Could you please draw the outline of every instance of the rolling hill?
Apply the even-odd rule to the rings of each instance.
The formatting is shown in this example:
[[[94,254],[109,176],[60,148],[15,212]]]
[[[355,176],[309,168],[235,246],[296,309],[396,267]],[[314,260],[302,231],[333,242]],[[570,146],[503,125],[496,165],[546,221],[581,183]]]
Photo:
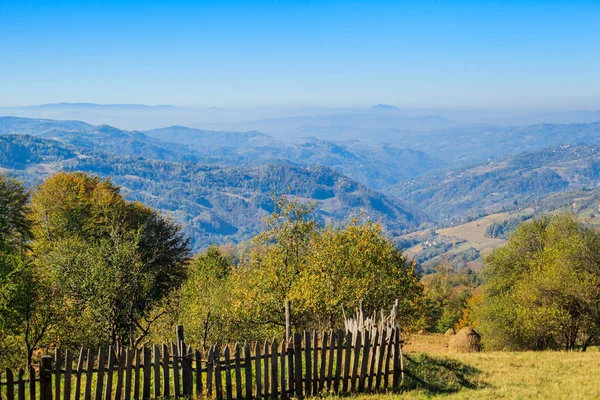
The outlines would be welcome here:
[[[401,200],[427,214],[434,220],[444,223],[455,223],[466,219],[519,208],[532,203],[538,203],[554,194],[598,187],[600,183],[600,145],[563,145],[535,152],[519,154],[494,161],[484,162],[470,167],[448,170],[398,184],[390,191]]]
[[[182,223],[187,234],[191,237],[195,251],[210,244],[231,241],[237,242],[251,238],[263,227],[262,218],[272,211],[272,194],[285,194],[297,196],[304,201],[318,201],[317,217],[323,221],[344,221],[363,212],[368,217],[381,223],[390,234],[395,236],[417,227],[421,218],[383,195],[329,168],[322,166],[304,167],[280,163],[274,163],[258,166],[226,167],[193,163],[148,159],[93,150],[49,139],[44,139],[27,135],[0,135],[0,168],[32,184],[57,171],[83,171],[110,178],[120,186],[128,199],[142,202],[169,214]]]
[[[257,132],[233,132],[205,131],[183,127],[172,127],[143,132],[121,130],[107,125],[94,126],[78,121],[61,121],[12,117],[0,117],[0,134],[27,134],[43,138],[56,140],[90,150],[161,160],[180,162],[191,162],[224,166],[255,166],[270,163],[292,163],[305,166],[320,165],[332,168],[374,189],[383,189],[404,179],[412,178],[443,165],[441,161],[428,156],[422,152],[387,144],[371,144],[356,142],[337,143],[313,138],[282,140]]]

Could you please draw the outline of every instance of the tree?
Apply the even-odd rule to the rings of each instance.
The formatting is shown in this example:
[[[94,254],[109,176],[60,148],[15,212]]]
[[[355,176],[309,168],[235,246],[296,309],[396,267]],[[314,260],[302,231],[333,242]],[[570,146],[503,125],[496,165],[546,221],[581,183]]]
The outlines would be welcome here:
[[[136,346],[149,335],[152,324],[163,314],[154,315],[150,312],[185,281],[189,253],[188,240],[184,238],[178,225],[141,204],[126,202],[112,182],[82,173],[59,173],[47,179],[32,197],[32,214],[35,264],[51,287],[54,300],[63,302],[63,313],[61,333],[57,339],[68,345],[95,345],[106,340],[118,347],[125,345]]]
[[[280,197],[274,213],[267,221],[267,230],[258,237],[258,245],[250,252],[250,260],[237,268],[233,275],[231,311],[238,321],[237,327],[246,327],[257,338],[281,333],[285,325],[284,300],[292,300],[292,324],[295,329],[328,328],[338,327],[343,308],[348,309],[358,305],[362,300],[368,311],[391,307],[395,299],[401,299],[399,315],[407,325],[416,318],[416,305],[421,299],[422,289],[414,272],[414,264],[408,263],[398,248],[386,238],[378,224],[357,219],[343,226],[322,226],[311,216],[315,205],[302,203],[297,199],[292,201]]]
[[[425,329],[443,333],[452,328],[459,322],[467,303],[473,292],[472,276],[469,276],[468,269],[456,270],[450,263],[450,259],[445,259],[435,267],[434,272],[423,277],[422,282],[425,288],[426,304],[426,311],[425,315],[426,319],[424,325]]]
[[[566,213],[550,217],[546,217],[521,225],[511,236],[506,246],[491,253],[486,259],[484,295],[483,305],[477,322],[485,344],[489,348],[528,349],[556,349],[573,350],[577,348],[584,350],[597,338],[600,331],[600,233],[579,221],[571,214]]]
[[[319,226],[313,216],[316,203],[301,203],[298,198],[290,200],[284,196],[274,199],[275,208],[272,214],[265,219],[266,229],[253,240],[255,247],[249,252],[249,260],[238,267],[233,277],[232,296],[232,312],[239,320],[238,326],[245,327],[239,331],[258,339],[272,335],[284,329],[285,325],[284,302],[289,299],[290,293],[302,270],[306,267],[307,257],[311,250],[311,238],[317,233]],[[292,314],[292,325],[303,326],[309,317],[301,304],[295,304]]]
[[[398,311],[399,320],[405,327],[416,318],[417,303],[421,300],[422,289],[414,270],[414,263],[409,262],[395,245],[385,237],[379,224],[355,217],[350,223],[342,226],[329,225],[311,239],[311,251],[307,258],[306,267],[301,271],[299,279],[290,292],[290,299],[296,304],[301,304],[312,316],[313,327],[334,329],[341,318],[343,309],[348,310],[358,306],[361,301],[366,311],[377,311],[390,308],[396,299],[400,300]]]
[[[186,325],[186,335],[191,342],[206,347],[208,344],[227,339],[230,331],[228,327],[229,322],[228,307],[230,300],[230,276],[233,266],[217,246],[213,245],[194,259],[190,267],[188,279],[181,289],[181,314],[178,321]]]

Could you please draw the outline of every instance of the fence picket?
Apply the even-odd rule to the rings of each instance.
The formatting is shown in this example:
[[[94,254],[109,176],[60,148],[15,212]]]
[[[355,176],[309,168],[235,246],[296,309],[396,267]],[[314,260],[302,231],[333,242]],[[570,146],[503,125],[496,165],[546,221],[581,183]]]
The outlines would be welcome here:
[[[333,330],[331,330],[329,335],[328,358],[328,371],[326,376],[327,390],[330,391],[332,390],[333,376],[333,372],[334,358],[336,338]]]
[[[70,400],[71,394],[72,371],[73,363],[73,355],[70,350],[66,350],[65,359],[65,368],[64,391],[64,400]],[[109,400],[111,399],[106,399]]]
[[[400,382],[401,376],[401,364],[400,366],[401,361],[400,344],[399,329],[394,327],[393,337],[394,343],[393,350],[394,348],[393,355],[393,386],[394,388],[398,387]]]
[[[307,397],[311,395],[312,387],[312,343],[310,333],[304,330],[304,336],[305,358],[305,394]],[[301,369],[300,372],[301,375]]]
[[[245,342],[243,347],[244,355],[245,380],[245,384],[246,398],[248,400],[252,399],[253,388],[252,381],[252,365],[250,343]],[[256,376],[257,382],[259,378],[258,371]],[[259,363],[261,361],[257,358]]]
[[[377,353],[377,362],[376,371],[375,386],[375,390],[379,390],[381,386],[382,375],[384,371],[383,370],[383,365],[385,350],[385,329],[382,325],[379,329],[379,343]]]
[[[39,377],[40,375],[40,400],[52,400],[52,388],[51,384],[52,366],[52,356],[42,356],[40,366]]]
[[[154,386],[153,384],[154,390],[154,398],[157,399],[161,397],[160,372],[160,350],[158,345],[154,344],[152,349],[153,355],[153,364]]]
[[[294,364],[293,343],[293,339],[290,333],[290,335],[286,342],[287,364],[287,370],[288,392],[288,397],[292,397],[294,395],[295,385]]]
[[[370,337],[369,330],[365,329],[363,334],[362,355],[360,369],[359,381],[358,386],[358,391],[363,392],[365,388],[365,382],[367,377],[368,371],[368,365],[370,354]]]
[[[242,385],[241,362],[241,353],[242,349],[239,343],[235,343],[234,354],[235,371],[236,393],[236,399],[242,399]]]
[[[366,386],[367,390],[371,390],[373,386],[373,381],[375,370],[375,365],[377,360],[377,356],[379,337],[379,332],[376,328],[375,334],[372,340],[368,363],[368,367],[367,380]]]
[[[227,344],[224,351],[224,359],[225,381],[225,388],[226,398],[229,400],[233,398],[232,378],[231,373],[231,365],[230,350]]]
[[[18,400],[25,400],[25,378],[24,380],[25,371],[21,368],[18,373],[18,379],[17,383],[18,389],[17,394],[18,392]]]
[[[351,367],[352,348],[353,340],[352,333],[347,331],[345,347],[344,368],[344,373],[342,391],[344,392],[348,392],[349,382],[351,375],[350,369]]]
[[[383,382],[384,384],[384,389],[387,389],[389,386],[390,363],[390,361],[392,352],[393,340],[392,341],[393,335],[392,336],[393,330],[389,332],[389,336],[387,339],[387,344],[385,349],[384,372]]]
[[[151,385],[151,381],[150,377],[151,373],[151,353],[148,347],[144,346],[142,349],[143,359],[142,370],[143,368],[142,392],[142,396],[143,400],[150,400]]]
[[[358,371],[359,366],[360,354],[362,342],[362,337],[361,332],[357,330],[356,335],[354,348],[353,355],[353,362],[351,378],[351,390],[353,393],[356,389],[356,386],[358,378]]]
[[[115,392],[114,397],[115,400],[120,400],[121,398],[123,387],[123,377],[126,364],[126,354],[125,350],[121,348],[118,355],[118,360],[119,364],[117,372],[117,380]]]
[[[213,387],[213,377],[214,355],[214,346],[210,346],[207,357],[207,397],[212,397]]]
[[[191,397],[192,395],[193,381],[192,383],[193,377],[192,364],[193,352],[191,347],[189,344],[186,348],[182,340],[182,374],[183,392],[183,396],[187,398]]]
[[[125,392],[125,397],[124,395],[125,400],[130,400],[131,396],[133,381],[133,374],[134,376],[133,368],[133,364],[135,356],[135,351],[131,349],[126,349],[125,353],[126,357]]]
[[[167,344],[162,344],[162,355],[163,377],[163,385],[162,392],[164,397],[166,398],[170,397],[170,358]]]
[[[107,379],[106,383],[104,400],[111,400],[112,393],[113,379],[113,372],[115,361],[115,355],[113,347],[109,346],[108,354],[107,375]],[[65,380],[65,390],[67,390],[67,385]],[[66,397],[65,395],[65,400],[69,400]]]
[[[282,399],[286,398],[286,345],[286,341],[284,338],[281,342],[280,365],[280,379],[281,397]]]
[[[196,396],[197,398],[203,395],[203,391],[202,368],[202,353],[198,350],[195,351],[196,365]],[[166,394],[165,397],[167,397]]]
[[[294,355],[294,359],[295,365],[294,363],[295,379],[295,389],[297,397],[302,397],[302,367],[301,336],[296,331],[293,336]]]
[[[270,346],[271,366],[271,376],[270,380],[271,386],[271,398],[277,398],[278,394],[278,383],[279,379],[278,374],[278,349],[277,343],[274,338]]]
[[[30,400],[35,400],[37,399],[36,394],[36,385],[35,374],[35,370],[33,366],[29,366],[29,371],[28,375],[29,379],[29,396]]]
[[[265,341],[263,347],[264,372],[263,370],[264,383],[263,388],[265,397],[268,397],[270,393],[270,371],[269,367],[270,349],[267,341]]]
[[[335,361],[335,375],[333,385],[333,389],[336,394],[339,392],[340,380],[342,369],[342,364],[343,346],[344,336],[340,330],[336,336],[337,339],[335,345],[336,354]]]
[[[106,361],[106,351],[102,346],[99,350],[98,363],[98,370],[96,378],[95,400],[102,400],[103,386],[105,365]]]
[[[219,400],[223,399],[222,376],[222,372],[220,356],[220,347],[215,347],[214,355],[215,365],[215,386],[216,398]]]
[[[135,365],[133,371],[133,376],[134,380],[133,387],[133,400],[139,400],[140,395],[141,361],[141,353],[140,349],[135,349]]]
[[[84,400],[91,400],[91,396],[93,376],[94,361],[95,355],[93,350],[88,349],[87,355],[86,378],[84,394]]]
[[[174,391],[173,391],[175,398],[179,398],[181,396],[180,385],[180,376],[179,372],[180,366],[180,355],[178,351],[178,348],[175,343],[171,343],[171,351],[173,367],[173,373]]]
[[[80,398],[81,383],[81,379],[83,371],[83,366],[85,361],[84,359],[85,355],[84,350],[82,347],[80,350],[77,367],[76,372],[75,392],[74,396],[74,400],[79,400]]]
[[[59,349],[55,349],[54,368],[54,383],[55,399],[60,399],[61,387],[61,372],[62,366],[61,353]]]
[[[262,362],[262,354],[260,345],[257,343],[255,343],[255,362],[256,384],[256,398],[261,398],[262,394],[262,370],[261,366]],[[249,400],[248,396],[246,396],[246,399]]]
[[[10,368],[6,368],[6,400],[14,400],[14,377],[12,372]]]
[[[329,336],[328,332],[323,332],[321,336],[322,340],[320,354],[320,365],[319,374],[318,391],[319,393],[323,391],[325,386],[326,376],[325,377],[326,371],[326,366],[327,354],[326,350],[328,346]]]
[[[318,341],[319,337],[316,329],[312,334],[312,362],[313,366],[312,371],[312,386],[311,391],[312,395],[317,395],[318,391],[319,373],[318,361],[319,359],[318,354],[319,356],[319,343]]]

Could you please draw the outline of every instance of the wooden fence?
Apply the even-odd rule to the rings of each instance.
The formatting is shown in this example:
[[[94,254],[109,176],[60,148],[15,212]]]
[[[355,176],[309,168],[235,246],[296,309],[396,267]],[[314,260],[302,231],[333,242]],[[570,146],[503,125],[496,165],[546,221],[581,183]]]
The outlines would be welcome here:
[[[117,353],[112,347],[81,351],[77,354],[56,349],[54,356],[43,356],[38,369],[30,368],[29,375],[20,369],[16,374],[9,370],[0,377],[0,393],[6,400],[81,400],[132,400],[169,397],[182,398],[202,397],[222,399],[284,398],[314,396],[325,392],[338,393],[377,391],[399,386],[403,378],[402,349],[399,327],[380,324],[369,329],[355,329],[344,332],[289,334],[289,340],[269,341],[259,344],[237,344],[211,347],[204,351],[196,350],[185,344],[181,328],[178,343],[134,349],[123,349]]]

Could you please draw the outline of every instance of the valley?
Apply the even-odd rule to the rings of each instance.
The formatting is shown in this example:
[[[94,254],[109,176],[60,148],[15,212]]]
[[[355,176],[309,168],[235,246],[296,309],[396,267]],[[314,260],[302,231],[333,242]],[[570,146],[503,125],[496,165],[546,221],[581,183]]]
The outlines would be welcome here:
[[[179,126],[142,131],[128,131],[105,125],[98,126],[76,121],[0,117],[0,167],[32,185],[56,171],[84,171],[112,179],[129,199],[143,202],[167,213],[184,226],[196,249],[202,249],[212,243],[239,243],[255,235],[262,226],[261,218],[270,212],[271,194],[284,193],[318,203],[318,217],[323,223],[340,222],[361,214],[382,223],[388,235],[393,238],[427,269],[441,262],[448,262],[458,268],[478,269],[486,252],[503,244],[514,225],[511,220],[535,217],[554,210],[569,209],[592,220],[600,202],[596,188],[600,182],[600,131],[598,123],[567,125],[546,125],[486,128],[488,133],[480,136],[481,128],[472,127],[447,131],[432,130],[420,133],[420,141],[415,141],[415,134],[405,133],[396,144],[351,140],[331,141],[312,137],[284,138],[255,131],[211,131]],[[510,132],[502,151],[510,155],[489,151],[500,136]],[[493,228],[503,237],[491,237],[485,231]],[[444,143],[434,140],[441,135],[449,135]],[[379,113],[397,113],[393,110],[378,110]],[[462,154],[471,154],[466,164]]]

